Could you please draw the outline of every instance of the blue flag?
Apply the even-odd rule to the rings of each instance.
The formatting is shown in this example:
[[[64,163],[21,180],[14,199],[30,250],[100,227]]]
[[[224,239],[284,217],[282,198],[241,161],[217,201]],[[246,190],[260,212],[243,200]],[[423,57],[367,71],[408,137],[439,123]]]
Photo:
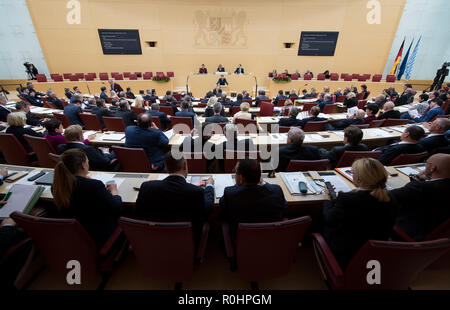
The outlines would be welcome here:
[[[397,80],[400,80],[405,70],[408,59],[409,53],[414,40],[414,38],[411,43],[405,56],[405,57],[402,62],[397,76]]]
[[[420,37],[414,49],[410,59],[408,61],[407,66],[406,64],[405,78],[408,82],[409,81],[414,64],[421,38],[422,37]]]

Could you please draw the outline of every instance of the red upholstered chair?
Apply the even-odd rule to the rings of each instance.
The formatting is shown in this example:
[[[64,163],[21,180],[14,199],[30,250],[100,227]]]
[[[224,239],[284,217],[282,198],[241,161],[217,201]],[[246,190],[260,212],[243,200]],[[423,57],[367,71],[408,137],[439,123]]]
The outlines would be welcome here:
[[[123,72],[124,79],[125,78],[129,78],[131,74],[131,72]]]
[[[162,130],[161,124],[160,120],[158,116],[152,116],[152,122],[155,123],[156,126],[161,130]]]
[[[248,134],[257,133],[258,131],[258,127],[257,120],[250,119],[236,118],[235,121],[236,126],[237,125],[239,134]]]
[[[112,149],[116,155],[119,161],[121,169],[126,172],[152,172],[151,166],[146,153],[143,148],[131,148],[115,146],[112,146]]]
[[[348,73],[341,73],[340,78],[343,79],[344,79],[344,77],[348,75]]]
[[[331,73],[330,75],[330,79],[331,81],[335,81],[339,80],[339,75],[336,73]]]
[[[369,124],[353,124],[349,126],[356,127],[357,127],[361,129],[368,128],[369,128]]]
[[[173,78],[174,76],[174,72],[167,72],[167,77]]]
[[[124,122],[122,118],[120,117],[108,117],[104,116],[102,118],[106,127],[108,128],[108,131],[125,132],[126,127]]]
[[[56,153],[56,151],[50,143],[45,138],[41,137],[36,137],[28,135],[24,135],[25,139],[36,154],[38,161],[40,167],[50,168],[54,168],[54,162],[49,158],[48,153]]]
[[[299,74],[295,73],[291,75],[291,80],[298,80],[299,78]]]
[[[395,75],[387,75],[386,78],[386,82],[395,82],[396,80],[396,79]]]
[[[65,78],[67,80],[71,78],[69,77],[73,75],[70,73],[63,73],[64,80]]]
[[[137,107],[131,106],[131,108],[130,106],[131,110],[135,112],[137,116],[138,115],[141,114],[145,112],[144,108]]]
[[[93,76],[95,75],[90,74],[86,74],[84,78],[86,81],[93,81],[95,77]]]
[[[100,131],[102,130],[102,126],[98,117],[96,116],[98,115],[87,113],[81,113],[80,116],[82,122],[83,122],[85,131],[86,130],[93,130]]]
[[[259,163],[261,159],[259,152],[255,151],[243,151],[225,150],[224,167],[225,173],[231,173],[233,172],[237,162],[241,159],[254,159],[258,160]]]
[[[93,72],[89,73],[86,74],[91,75],[95,78],[97,78],[97,74]]]
[[[46,98],[42,98],[44,103],[44,108],[54,109],[58,109],[55,104],[54,104],[50,102],[48,102]]]
[[[252,99],[243,99],[243,102],[245,102],[249,103],[250,107],[252,106]]]
[[[358,101],[363,100],[364,94],[362,91],[361,93],[357,94],[357,99]]]
[[[36,74],[37,83],[38,82],[47,82],[47,78],[46,78],[45,74]]]
[[[79,77],[76,75],[70,75],[69,80],[72,81],[79,81]]]
[[[359,74],[354,73],[350,76],[352,76],[352,79],[358,79],[359,78]]]
[[[166,99],[160,99],[159,102],[160,100],[160,104],[164,104],[168,102],[167,101]]]
[[[38,162],[32,162],[30,159],[36,154],[33,152],[28,154],[23,146],[16,137],[12,134],[0,133],[0,151],[3,155],[7,164],[13,165],[32,166],[37,166]]]
[[[380,127],[382,126],[385,120],[383,119],[379,120],[372,120],[369,125],[369,128],[373,128]]]
[[[263,117],[264,116],[273,116],[274,105],[271,103],[261,102],[260,105],[260,111],[259,115]]]
[[[300,244],[312,221],[309,216],[302,217],[278,222],[264,223],[240,223],[237,228],[235,250],[231,241],[229,224],[225,223],[221,224],[224,237],[226,253],[228,258],[235,260],[237,266],[232,266],[232,270],[237,267],[237,272],[240,278],[250,281],[253,289],[257,289],[257,281],[267,280],[283,276],[289,272],[291,267],[294,262],[296,251]]]
[[[424,152],[413,154],[401,154],[395,158],[391,161],[390,165],[406,165],[418,163],[423,162],[423,160],[427,157],[428,153],[426,151]]]
[[[18,212],[13,212],[10,217],[16,222],[17,226],[21,228],[30,236],[42,255],[45,264],[48,269],[54,273],[59,275],[65,279],[68,271],[67,267],[68,261],[77,260],[80,264],[81,277],[82,281],[90,278],[96,276],[105,276],[111,272],[113,263],[116,260],[118,252],[123,244],[124,238],[119,227],[99,251],[93,241],[81,224],[76,219],[63,219],[47,218],[28,215]],[[105,285],[105,280],[100,286]]]
[[[66,115],[65,115],[61,113],[57,113],[53,112],[54,117],[62,123],[64,129],[70,126],[71,125],[69,120]]]
[[[123,75],[121,74],[116,74],[113,78],[116,80],[123,80]]]
[[[130,74],[129,76],[129,80],[137,80],[137,75],[135,74]]]
[[[369,240],[354,256],[344,272],[336,260],[334,255],[328,246],[321,234],[313,233],[313,243],[316,255],[323,277],[332,288],[336,290],[407,290],[412,280],[423,270],[450,249],[450,239],[444,238],[432,241],[418,242],[404,242],[382,241]],[[370,284],[367,280],[369,269],[368,264],[371,260],[379,262],[380,280],[380,284]]]
[[[308,74],[305,74],[304,76],[304,80],[311,80],[312,79],[312,75]]]
[[[289,109],[284,109],[283,114],[283,116],[288,116],[290,111]]]
[[[240,107],[238,106],[232,106],[232,115],[230,116],[233,116],[240,111]]]
[[[141,77],[142,77],[142,72],[135,72],[134,75],[135,73],[138,78]]]
[[[382,75],[380,74],[374,74],[372,78],[372,82],[380,82],[382,78]]]
[[[156,72],[156,76],[159,77],[163,77],[164,75],[164,73],[162,72]]]
[[[393,119],[387,118],[389,119],[386,119],[383,125],[383,127],[390,126],[397,126],[404,125],[408,123],[408,120],[406,119]]]
[[[151,80],[153,76],[153,73],[151,72],[145,72],[143,75],[143,79],[146,80]]]
[[[57,76],[58,76],[60,75],[56,73],[55,75],[55,73],[51,73],[50,75],[51,79],[53,79]]]
[[[344,77],[344,81],[352,81],[352,75],[345,75]]]
[[[278,99],[277,104],[278,107],[280,107],[284,106],[285,102],[287,99]]]
[[[342,155],[338,162],[336,166],[337,168],[344,167],[350,167],[353,163],[356,160],[362,158],[371,158],[378,159],[382,153],[381,151],[345,151]]]
[[[290,160],[290,161],[287,168],[286,167],[286,172],[308,171],[321,171],[328,170],[329,159],[322,159],[320,160]]]
[[[179,93],[176,93],[172,94],[174,98],[178,101],[182,100],[181,99],[181,94]]]
[[[206,108],[207,107],[207,103],[203,103],[199,102],[197,106],[197,107],[202,108]],[[240,108],[239,106],[238,108]]]
[[[341,95],[337,97],[336,102],[339,103],[343,103],[345,101],[346,97],[345,95]]]
[[[50,160],[54,161],[53,162],[54,167],[61,159],[61,155],[55,154],[53,153],[49,153],[48,156],[50,159]]]
[[[357,105],[358,109],[363,109],[367,103],[367,100],[358,100],[358,104]],[[365,94],[361,93],[362,95],[361,97]],[[358,96],[359,98],[359,95]]]
[[[75,73],[74,75],[79,79],[83,79],[84,77],[84,73]]]
[[[317,105],[317,103],[313,102],[306,102],[303,104],[303,108],[302,111],[304,112],[308,111],[307,112],[311,111],[312,106],[313,107],[316,107]]]
[[[183,152],[184,158],[186,159],[189,173],[207,173],[207,162],[202,152],[193,152],[187,153],[189,152]]]
[[[318,73],[317,80],[325,80],[325,74],[321,73],[319,75]]]
[[[336,113],[337,111],[337,104],[326,104],[323,109],[323,113],[325,114],[329,114]]]
[[[328,122],[329,121],[326,120],[322,121],[308,121],[303,128],[304,132],[310,132],[323,131]]]
[[[119,225],[123,230],[135,256],[140,270],[144,275],[158,280],[173,281],[180,284],[191,279],[194,271],[194,266],[196,262],[201,262],[205,252],[209,230],[209,224],[204,224],[199,245],[196,251],[194,244],[194,236],[191,222],[179,222],[171,223],[151,222],[121,217],[119,221]]]
[[[358,80],[358,81],[365,82],[367,80],[364,75],[359,75]]]
[[[193,128],[193,121],[191,117],[182,117],[172,116],[171,119],[172,129],[174,129],[174,133],[176,134],[180,133],[189,134],[190,132]],[[179,124],[181,125],[185,125],[183,126],[175,126]],[[185,127],[187,126],[188,128]],[[187,133],[186,131],[187,129]]]
[[[109,78],[108,73],[104,72],[100,72],[99,75],[100,80],[108,80]]]
[[[119,74],[119,72],[111,72],[111,76],[114,78],[115,75]]]
[[[63,77],[61,75],[57,74],[58,75],[54,75],[52,78],[53,81],[56,82],[61,82],[63,81]]]
[[[366,80],[369,80],[371,78],[371,74],[363,74],[363,75]]]

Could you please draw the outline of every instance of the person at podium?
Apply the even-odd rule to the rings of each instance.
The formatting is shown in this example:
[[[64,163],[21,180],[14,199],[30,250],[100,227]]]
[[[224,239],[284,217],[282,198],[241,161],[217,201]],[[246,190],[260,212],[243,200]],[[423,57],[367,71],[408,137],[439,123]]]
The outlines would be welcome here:
[[[239,65],[236,69],[234,73],[237,74],[244,74],[244,69],[240,63]]]
[[[228,82],[227,81],[225,77],[224,79],[224,75],[221,75],[221,76],[216,84],[218,86],[226,86],[224,85],[228,86]]]
[[[217,72],[226,72],[224,67],[220,64],[219,65],[217,69]]]
[[[207,74],[207,69],[204,64],[202,64],[200,69],[199,70],[199,74]]]

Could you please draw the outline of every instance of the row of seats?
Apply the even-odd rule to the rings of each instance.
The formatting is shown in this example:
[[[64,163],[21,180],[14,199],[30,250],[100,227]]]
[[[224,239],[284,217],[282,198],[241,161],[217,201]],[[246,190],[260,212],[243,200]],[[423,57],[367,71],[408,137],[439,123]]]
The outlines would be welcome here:
[[[355,74],[341,73],[340,78],[338,73],[330,73],[330,81],[337,81],[340,79],[346,81],[350,81],[355,80],[363,82],[370,80],[372,74]],[[374,82],[380,82],[382,78],[382,74],[374,74],[371,81]],[[396,80],[395,75],[386,75],[386,82],[395,82]],[[326,78],[325,74],[321,73],[317,75],[317,80],[325,80]],[[296,80],[300,79],[300,75],[295,73],[291,75],[291,80]],[[304,80],[312,80],[312,75],[306,74],[303,77]],[[273,74],[271,72],[267,75],[273,79]]]
[[[55,73],[50,74],[51,79],[55,82],[61,82],[65,80],[74,81],[84,80],[89,81],[94,81],[97,77],[97,73],[86,73],[88,74],[80,73],[63,73],[62,75]],[[130,72],[123,72],[122,74],[118,72],[111,72],[111,78],[117,80],[122,80],[127,77],[130,80],[138,80],[139,77],[145,80],[149,80],[153,79],[153,72],[137,72],[132,73]],[[156,72],[155,77],[165,77],[174,78],[174,72],[167,72],[165,75],[164,72]],[[37,74],[36,76],[37,82],[48,82],[47,78],[45,74]],[[99,80],[108,80],[109,76],[107,72],[99,72]]]

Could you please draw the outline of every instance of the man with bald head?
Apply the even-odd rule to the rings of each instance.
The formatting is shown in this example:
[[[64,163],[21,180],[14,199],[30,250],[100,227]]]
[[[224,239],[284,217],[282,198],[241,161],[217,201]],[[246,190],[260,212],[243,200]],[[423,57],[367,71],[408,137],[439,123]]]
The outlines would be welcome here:
[[[424,127],[426,127],[431,132],[427,136],[419,140],[418,145],[420,146],[429,153],[433,153],[435,149],[443,147],[447,147],[449,143],[445,135],[446,131],[450,129],[450,120],[446,118],[436,118],[433,122],[429,123],[424,123]]]
[[[364,118],[365,116],[365,111],[361,109],[358,109],[352,116],[348,116],[348,118],[340,121],[336,123],[334,127],[333,126],[328,124],[325,129],[328,130],[342,130],[346,128],[351,125],[358,125],[365,124]]]
[[[378,116],[378,119],[389,119],[387,118],[396,119],[400,119],[401,114],[400,113],[399,111],[395,110],[394,109],[395,104],[391,101],[387,101],[383,106],[384,113]]]
[[[417,180],[413,180],[401,188],[393,190],[390,192],[397,201],[400,207],[396,223],[399,227],[416,241],[422,241],[435,229],[450,217],[450,209],[448,206],[448,191],[450,188],[450,155],[441,153],[431,156],[426,163],[426,168],[417,175]]]

